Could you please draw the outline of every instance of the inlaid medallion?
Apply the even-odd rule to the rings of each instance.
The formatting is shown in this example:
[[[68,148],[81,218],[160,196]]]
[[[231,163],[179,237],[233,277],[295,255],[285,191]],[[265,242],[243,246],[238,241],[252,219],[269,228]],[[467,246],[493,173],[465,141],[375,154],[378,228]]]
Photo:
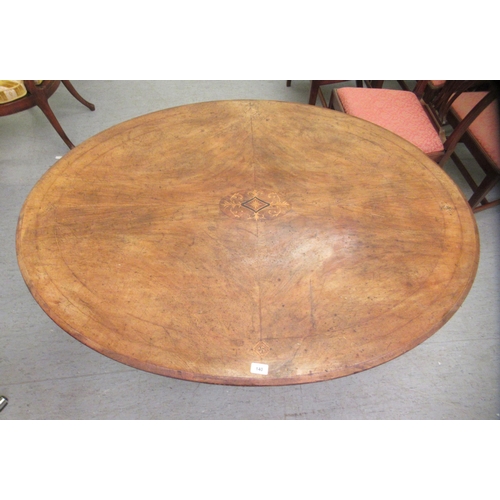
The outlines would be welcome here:
[[[244,190],[223,198],[220,202],[221,211],[228,216],[239,219],[251,219],[255,220],[276,218],[285,214],[289,211],[291,207],[281,194],[274,191],[252,190]]]
[[[254,351],[260,355],[263,356],[269,353],[270,349],[269,345],[263,341],[261,340],[253,347],[253,351]]]

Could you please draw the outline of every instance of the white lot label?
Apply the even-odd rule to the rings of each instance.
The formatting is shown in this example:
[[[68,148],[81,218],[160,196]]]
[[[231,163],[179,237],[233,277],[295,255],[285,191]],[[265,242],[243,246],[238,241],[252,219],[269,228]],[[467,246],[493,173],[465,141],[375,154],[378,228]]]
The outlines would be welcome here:
[[[251,373],[263,375],[267,375],[268,373],[268,366],[267,364],[255,363],[251,363]]]

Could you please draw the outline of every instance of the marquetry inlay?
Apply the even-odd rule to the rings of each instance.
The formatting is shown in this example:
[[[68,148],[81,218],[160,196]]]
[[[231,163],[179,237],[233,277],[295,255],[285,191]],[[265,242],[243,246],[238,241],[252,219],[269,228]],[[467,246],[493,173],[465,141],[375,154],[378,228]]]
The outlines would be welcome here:
[[[290,204],[285,200],[281,194],[274,191],[252,190],[244,190],[223,198],[220,202],[221,211],[228,216],[239,219],[251,219],[256,220],[276,218],[285,214],[291,209]]]
[[[260,355],[263,356],[269,353],[270,349],[269,345],[265,342],[261,340],[253,347],[253,351],[254,351]]]

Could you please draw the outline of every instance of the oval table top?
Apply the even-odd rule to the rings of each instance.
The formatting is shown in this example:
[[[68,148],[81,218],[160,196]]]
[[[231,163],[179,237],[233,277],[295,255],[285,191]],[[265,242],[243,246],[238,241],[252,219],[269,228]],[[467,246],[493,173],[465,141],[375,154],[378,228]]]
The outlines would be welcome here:
[[[20,216],[17,235],[18,262],[23,276],[36,301],[61,328],[86,345],[115,360],[146,371],[191,381],[236,385],[279,385],[315,382],[348,375],[382,364],[408,351],[436,332],[459,308],[471,288],[478,265],[479,241],[475,219],[463,195],[443,170],[411,144],[384,129],[336,111],[295,103],[239,100],[200,103],[159,111],[119,124],[85,141],[50,168],[29,194]]]

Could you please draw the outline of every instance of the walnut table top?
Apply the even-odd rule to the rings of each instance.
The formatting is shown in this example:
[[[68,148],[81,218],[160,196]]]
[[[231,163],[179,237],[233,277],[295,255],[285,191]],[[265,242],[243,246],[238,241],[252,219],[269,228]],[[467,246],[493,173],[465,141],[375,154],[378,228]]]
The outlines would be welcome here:
[[[348,375],[386,362],[413,348],[437,331],[456,312],[471,288],[478,265],[479,245],[475,220],[464,197],[447,175],[414,146],[382,128],[338,112],[308,105],[269,101],[220,101],[183,106],[149,114],[112,127],[81,144],[54,165],[33,188],[21,212],[17,236],[18,261],[23,276],[36,301],[61,328],[86,345],[115,360],[146,371],[187,380],[233,385],[281,385],[320,381]]]

